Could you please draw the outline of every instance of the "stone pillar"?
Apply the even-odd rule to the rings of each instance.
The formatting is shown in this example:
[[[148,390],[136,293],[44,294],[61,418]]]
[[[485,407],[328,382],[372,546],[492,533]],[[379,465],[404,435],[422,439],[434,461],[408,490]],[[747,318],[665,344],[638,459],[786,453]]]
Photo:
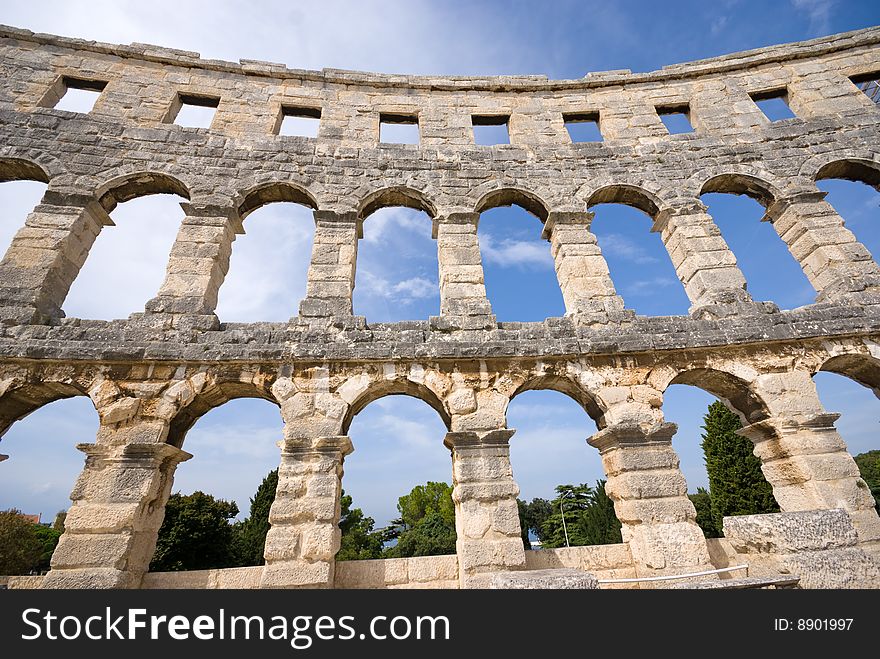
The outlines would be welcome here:
[[[860,542],[880,544],[880,519],[874,506],[874,500],[843,440],[834,426],[834,422],[840,415],[832,413],[816,413],[811,415],[785,415],[772,417],[743,428],[739,433],[755,442],[755,454],[761,459],[763,473],[773,489],[774,496],[782,512],[840,508],[848,512],[858,533]]]
[[[102,227],[114,224],[104,208],[90,197],[47,191],[41,202],[28,217],[24,227],[17,232],[0,265],[0,320],[9,323],[47,323],[50,319],[64,317],[62,306],[70,287],[85,261],[89,251]]]
[[[52,557],[51,570],[44,580],[42,588],[138,588],[152,558],[177,464],[188,459],[191,455],[171,445],[162,443],[131,443],[124,445],[80,444],[76,447],[87,455],[85,466],[71,494],[72,504],[65,520],[65,530]]]
[[[566,309],[566,314],[580,321],[607,320],[609,316],[621,318],[624,307],[623,299],[617,294],[607,265],[596,239],[589,229],[595,213],[589,212],[550,212],[545,222],[542,237],[550,241],[556,272]]]
[[[443,217],[435,218],[433,224],[434,236],[437,240],[440,295],[440,319],[434,319],[434,323],[447,323],[463,329],[475,329],[493,327],[496,321],[487,298],[477,230],[480,215],[476,213],[451,213]]]
[[[606,427],[586,441],[599,450],[607,477],[606,492],[613,501],[616,514],[622,524],[622,538],[629,545],[637,576],[652,576],[687,573],[713,569],[702,530],[696,523],[696,510],[687,496],[687,484],[680,470],[678,457],[672,447],[671,440],[677,428],[674,423],[663,423],[648,430],[638,423],[622,422]]]
[[[307,293],[300,305],[299,315],[311,317],[352,316],[352,295],[354,287],[358,239],[363,237],[362,222],[355,212],[339,212],[315,210],[314,215],[316,225],[310,266],[308,272]]]
[[[768,208],[764,219],[770,221],[793,255],[798,261],[808,279],[818,293],[817,301],[833,301],[864,291],[877,291],[880,287],[880,270],[868,251],[844,225],[844,221],[824,198],[826,193],[819,190],[800,194],[776,201]]]
[[[514,480],[510,463],[509,439],[516,431],[509,429],[501,429],[483,433],[473,432],[448,432],[443,443],[451,449],[453,468],[453,501],[455,505],[458,561],[460,585],[464,588],[488,588],[486,572],[525,569],[525,556],[520,527],[517,500],[519,488]]]
[[[335,556],[340,546],[341,484],[344,457],[354,451],[348,436],[332,436],[313,439],[287,439],[279,443],[282,453],[275,499],[270,510],[269,520],[271,527],[267,535],[265,549],[266,563],[261,581],[262,588],[333,588],[334,578]]]
[[[218,292],[228,271],[232,245],[237,233],[243,233],[241,219],[236,209],[204,204],[180,203],[186,215],[171,251],[165,279],[157,296],[147,303],[146,310],[152,312],[209,315],[214,313],[217,304]]]
[[[750,302],[751,298],[746,290],[746,281],[737,264],[736,259],[702,202],[695,201],[688,206],[660,211],[655,217],[652,231],[659,232],[677,273],[691,302],[691,311],[711,305],[727,305]]]

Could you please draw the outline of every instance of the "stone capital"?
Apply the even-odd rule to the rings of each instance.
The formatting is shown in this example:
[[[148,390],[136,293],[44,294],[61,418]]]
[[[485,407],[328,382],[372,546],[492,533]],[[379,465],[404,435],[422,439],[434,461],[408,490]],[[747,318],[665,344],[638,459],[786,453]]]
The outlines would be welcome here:
[[[591,224],[595,216],[594,212],[586,211],[551,211],[548,215],[544,223],[541,238],[550,241],[554,228],[561,225],[583,227],[586,231],[590,230]]]
[[[816,203],[824,200],[827,194],[825,191],[817,190],[811,191],[804,191],[776,200],[768,206],[761,221],[773,223],[787,211],[790,207],[800,204]]]
[[[88,462],[102,464],[109,464],[113,463],[133,467],[156,467],[165,462],[176,464],[188,460],[194,456],[170,444],[164,443],[132,443],[120,446],[94,443],[81,443],[76,445],[76,448],[86,454]]]
[[[516,431],[516,429],[506,428],[493,430],[483,433],[474,431],[454,432],[447,433],[444,439],[444,445],[450,449],[455,450],[473,448],[484,448],[509,447],[509,441]]]
[[[334,457],[340,459],[352,453],[354,449],[350,437],[345,435],[311,438],[283,439],[277,444],[282,451],[282,455],[288,455],[292,456],[310,454],[319,454]]]
[[[654,215],[651,232],[658,233],[666,229],[671,218],[675,217],[705,214],[708,212],[707,206],[697,199],[691,199],[683,202],[673,207],[668,207],[661,210]]]
[[[677,430],[677,424],[670,422],[665,422],[648,430],[638,423],[620,423],[609,426],[587,439],[587,443],[596,448],[602,453],[615,448],[624,448],[648,445],[671,444],[672,438]]]
[[[756,443],[770,439],[776,438],[779,433],[786,434],[796,432],[803,429],[815,430],[828,429],[834,429],[834,422],[840,417],[840,413],[830,413],[826,412],[803,417],[792,418],[790,417],[774,416],[746,426],[737,431],[736,434],[747,438]]]
[[[480,218],[480,214],[475,212],[452,212],[445,215],[436,216],[432,218],[432,238],[437,239],[441,225],[468,225],[476,227]]]
[[[204,224],[207,219],[214,219],[213,224],[229,224],[236,234],[244,234],[241,216],[237,209],[231,206],[227,206],[207,203],[200,203],[182,202],[179,204],[185,214],[184,225],[190,219],[194,220],[194,224]]]
[[[359,217],[358,211],[344,211],[314,210],[313,215],[316,226],[317,227],[323,224],[334,225],[349,225],[354,227],[358,238],[363,238],[363,218]]]

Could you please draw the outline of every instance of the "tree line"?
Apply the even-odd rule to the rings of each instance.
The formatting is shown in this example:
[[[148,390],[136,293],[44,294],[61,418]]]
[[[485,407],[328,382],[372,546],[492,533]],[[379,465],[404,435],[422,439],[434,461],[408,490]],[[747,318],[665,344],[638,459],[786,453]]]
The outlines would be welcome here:
[[[150,571],[173,571],[262,565],[270,510],[277,489],[278,475],[277,468],[266,476],[250,501],[249,515],[243,521],[232,521],[240,513],[237,504],[199,491],[186,495],[175,493],[169,498]],[[456,549],[455,516],[451,485],[439,481],[417,486],[397,500],[398,517],[384,527],[376,528],[375,520],[364,513],[343,490],[341,500],[341,545],[336,560],[354,560],[452,554]],[[696,521],[708,538],[722,536],[722,518],[729,516],[775,512],[779,509],[749,440],[735,434],[742,426],[739,417],[718,401],[708,407],[701,436],[709,486],[689,495],[697,512]],[[533,536],[543,548],[622,543],[621,526],[602,479],[591,486],[586,483],[557,485],[554,499],[517,500],[524,547],[531,548]],[[32,523],[15,510],[0,512],[0,574],[10,575],[45,572],[63,527],[63,513],[52,527]],[[854,456],[859,469],[880,508],[880,449]]]

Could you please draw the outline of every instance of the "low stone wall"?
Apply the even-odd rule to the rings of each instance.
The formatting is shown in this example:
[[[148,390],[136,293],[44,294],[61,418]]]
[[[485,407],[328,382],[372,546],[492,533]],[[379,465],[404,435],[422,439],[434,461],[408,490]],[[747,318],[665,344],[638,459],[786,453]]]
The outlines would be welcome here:
[[[628,544],[584,546],[526,551],[526,570],[536,570],[554,568],[574,568],[592,573],[600,580],[604,579],[635,578],[636,574]],[[600,584],[600,588],[639,588],[638,583],[632,584]]]
[[[15,576],[3,577],[6,581],[6,585],[8,589],[38,589],[40,588],[45,577],[45,575],[38,575],[34,576]]]
[[[760,576],[774,574],[794,574],[800,577],[801,588],[880,588],[880,562],[871,554],[866,553],[858,543],[858,536],[850,516],[845,510],[835,509],[727,517],[723,521],[725,538],[714,545],[719,550],[712,558],[749,564],[749,576]]]
[[[459,588],[458,573],[458,560],[456,555],[444,555],[408,558],[346,561],[337,562],[335,573],[335,588],[350,589],[400,589],[404,588],[429,589],[455,589]]]
[[[158,572],[145,574],[141,588],[146,589],[259,589],[263,566],[248,567],[174,572]]]

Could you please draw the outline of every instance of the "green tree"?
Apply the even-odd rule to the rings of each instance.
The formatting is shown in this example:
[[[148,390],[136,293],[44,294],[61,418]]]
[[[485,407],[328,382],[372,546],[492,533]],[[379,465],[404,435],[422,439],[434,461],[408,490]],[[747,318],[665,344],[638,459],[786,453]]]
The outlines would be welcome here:
[[[557,497],[550,503],[551,511],[542,523],[540,537],[543,547],[554,548],[566,546],[566,530],[569,546],[577,546],[620,543],[622,539],[620,531],[621,525],[614,512],[613,503],[605,492],[605,480],[596,482],[596,488],[583,484],[577,486],[569,485],[560,485],[556,487]],[[563,526],[563,513],[565,522]]]
[[[773,496],[772,489],[762,474],[760,460],[754,455],[752,442],[736,433],[742,427],[739,417],[717,400],[710,405],[704,419],[702,445],[709,482],[712,514],[717,529],[722,529],[723,516],[731,516],[778,512],[779,508]]]
[[[51,558],[61,536],[62,532],[54,528],[41,525],[35,525],[35,534],[40,544],[41,548],[39,560],[35,568],[41,572],[49,571]]]
[[[873,450],[858,455],[854,458],[860,472],[862,479],[867,483],[874,498],[876,507],[880,510],[880,450]]]
[[[453,487],[443,482],[428,482],[427,484],[414,487],[410,493],[399,498],[397,507],[401,517],[392,521],[384,536],[388,540],[397,539],[397,545],[386,550],[384,555],[391,557],[403,557],[448,554],[455,553],[456,534],[454,505],[451,496]]]
[[[526,549],[531,549],[531,542],[529,538],[530,532],[535,534],[540,541],[542,534],[542,528],[544,521],[552,514],[552,507],[549,500],[541,498],[533,498],[531,502],[527,503],[522,500],[517,499],[521,530],[523,542]]]
[[[352,508],[353,498],[343,491],[341,499],[341,516],[339,525],[342,532],[340,549],[336,556],[337,561],[381,558],[383,550],[383,533],[374,530],[374,518],[365,516],[361,508]]]
[[[21,512],[15,508],[0,512],[0,575],[20,575],[28,573],[39,565],[43,553],[44,547],[36,531],[37,525],[21,516]]]
[[[612,501],[605,491],[605,480],[599,480],[593,490],[592,497],[590,503],[582,513],[578,522],[581,529],[581,534],[587,545],[613,544],[622,543],[621,524],[616,515]]]
[[[259,486],[255,494],[250,500],[250,510],[247,518],[234,526],[234,552],[237,564],[241,566],[255,566],[264,564],[264,553],[266,537],[269,529],[269,512],[276,495],[278,480],[278,470],[274,469],[268,473]]]
[[[233,526],[228,522],[240,512],[235,502],[215,498],[197,490],[192,495],[172,494],[166,506],[165,517],[159,532],[156,550],[150,567],[150,571],[169,571],[192,570],[228,567],[236,564],[233,552]]]
[[[711,497],[709,492],[705,488],[699,487],[696,494],[688,494],[696,510],[696,522],[702,529],[706,538],[716,538],[722,535],[717,525],[712,512]]]

